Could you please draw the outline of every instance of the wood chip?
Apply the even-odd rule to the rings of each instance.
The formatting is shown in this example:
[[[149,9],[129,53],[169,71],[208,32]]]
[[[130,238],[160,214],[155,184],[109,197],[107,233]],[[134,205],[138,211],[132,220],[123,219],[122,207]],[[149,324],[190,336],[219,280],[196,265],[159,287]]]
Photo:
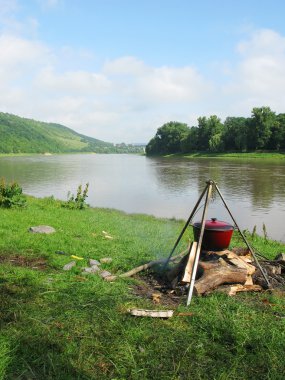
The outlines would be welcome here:
[[[179,316],[192,316],[195,314],[192,312],[180,312],[176,315]]]
[[[229,291],[228,294],[229,296],[233,296],[236,295],[237,292],[247,292],[252,291],[257,292],[262,291],[262,287],[258,285],[246,285],[236,284],[238,285],[231,286]]]
[[[152,296],[152,301],[157,304],[160,303],[162,295],[160,294],[162,293],[154,293],[150,296]]]

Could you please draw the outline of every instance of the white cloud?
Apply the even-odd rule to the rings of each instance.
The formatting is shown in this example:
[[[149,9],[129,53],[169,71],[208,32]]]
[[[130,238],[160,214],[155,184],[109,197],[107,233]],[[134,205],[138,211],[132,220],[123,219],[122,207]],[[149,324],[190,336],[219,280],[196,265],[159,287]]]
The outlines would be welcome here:
[[[101,95],[108,91],[111,85],[110,82],[106,76],[100,73],[95,73],[83,71],[68,71],[61,74],[57,74],[52,67],[45,67],[39,72],[35,81],[36,85],[40,88],[47,89],[59,95],[60,93],[65,94],[81,94],[87,96],[94,94],[95,96],[99,93]]]
[[[236,47],[240,58],[237,63],[236,67],[232,70],[232,80],[223,88],[225,96],[229,96],[228,101],[232,101],[232,105],[227,109],[235,109],[236,113],[242,114],[249,113],[253,107],[267,105],[277,112],[284,112],[285,104],[285,95],[284,91],[285,83],[285,38],[273,30],[263,29],[254,32],[248,40],[242,42]]]
[[[153,102],[165,102],[169,103],[190,102],[195,101],[202,97],[204,93],[211,92],[212,87],[195,69],[191,67],[174,68],[163,66],[165,67],[154,68],[144,77],[139,77],[139,88],[144,96]]]
[[[27,65],[37,66],[51,59],[52,57],[51,51],[45,45],[40,42],[32,41],[15,36],[6,34],[2,34],[0,37],[0,49],[1,53],[0,58],[0,65],[11,69],[11,67],[19,67],[24,64],[24,65],[29,64]]]
[[[165,67],[151,67],[134,57],[124,57],[104,63],[100,69],[95,71],[79,70],[64,70],[61,58],[63,54],[70,53],[69,49],[65,48],[61,51],[56,52],[39,42],[2,33],[0,37],[0,48],[3,53],[0,58],[0,77],[5,79],[6,89],[0,97],[0,104],[3,110],[29,117],[62,123],[83,133],[108,141],[148,141],[156,131],[158,120],[165,120],[165,114],[172,115],[174,119],[181,114],[181,103],[189,103],[195,101],[211,88],[197,71],[190,67],[177,68]],[[153,133],[149,134],[149,125],[153,124]],[[82,57],[82,52],[77,53]],[[75,52],[71,50],[74,57]]]
[[[121,57],[117,59],[112,60],[108,60],[104,65],[103,68],[103,72],[104,72],[109,75],[128,76],[135,76],[144,74],[148,71],[148,67],[145,65],[143,61],[137,59],[137,58],[131,56],[127,56],[125,57]]]
[[[0,77],[1,83],[0,110],[40,120],[58,122],[74,129],[79,132],[107,141],[117,142],[148,141],[155,133],[157,128],[167,121],[176,120],[196,125],[197,116],[216,114],[222,118],[232,115],[248,115],[254,106],[268,105],[277,112],[284,112],[285,62],[285,38],[272,30],[259,30],[237,46],[237,59],[234,64],[227,60],[225,73],[225,66],[221,61],[221,68],[223,84],[219,83],[219,77],[207,80],[198,69],[192,66],[176,67],[165,66],[153,67],[135,57],[127,56],[107,61],[100,67],[93,70],[82,69],[88,61],[93,62],[94,52],[76,50],[67,46],[55,50],[36,40],[22,37],[7,32],[0,34]]]

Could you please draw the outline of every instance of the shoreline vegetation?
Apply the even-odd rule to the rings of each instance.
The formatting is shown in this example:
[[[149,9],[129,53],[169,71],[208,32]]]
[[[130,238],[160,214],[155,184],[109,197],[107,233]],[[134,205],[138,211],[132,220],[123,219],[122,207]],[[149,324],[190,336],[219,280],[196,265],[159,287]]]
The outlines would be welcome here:
[[[218,153],[212,153],[206,152],[200,151],[202,152],[189,153],[185,154],[181,153],[177,153],[162,155],[152,155],[151,157],[177,158],[214,158],[244,159],[268,159],[281,160],[285,159],[285,152],[246,152],[242,153],[238,152]],[[0,157],[11,157],[34,156],[53,156],[73,154],[77,155],[78,154],[97,154],[99,155],[108,153],[83,152],[66,152],[64,153],[0,153]],[[132,154],[136,154],[140,155],[143,153],[129,153]]]
[[[0,209],[0,300],[1,304],[0,321],[0,378],[27,379],[147,379],[167,380],[208,379],[282,379],[285,371],[284,355],[285,328],[285,299],[283,290],[266,291],[259,294],[247,293],[231,297],[215,293],[205,297],[194,297],[190,307],[185,307],[185,298],[181,297],[174,309],[174,315],[170,320],[132,317],[127,311],[132,308],[168,310],[170,306],[166,304],[154,304],[146,288],[142,297],[145,284],[142,277],[120,279],[113,283],[106,282],[96,274],[83,275],[82,269],[88,265],[89,259],[111,258],[113,262],[105,263],[103,268],[114,274],[119,274],[154,259],[167,257],[185,221],[172,219],[163,219],[141,214],[127,214],[113,209],[91,208],[82,209],[62,207],[62,202],[51,197],[39,199],[27,195],[27,205],[22,208]],[[266,257],[272,259],[279,253],[285,251],[285,244],[245,232],[250,244]],[[49,225],[57,231],[48,235],[29,232],[30,226]],[[178,248],[179,253],[188,245],[188,239],[193,239],[192,231],[189,227]],[[242,241],[235,231],[231,246],[243,246]],[[64,271],[63,267],[74,259],[77,263],[70,271]]]
[[[216,159],[222,158],[227,159],[225,158],[234,159],[268,159],[281,160],[285,159],[285,152],[251,152],[239,153],[235,152],[229,153],[231,152],[225,153],[219,153],[199,152],[194,152],[196,153],[191,153],[183,154],[181,153],[165,155],[162,157],[172,158],[170,157],[176,158],[180,158],[178,157],[185,158],[218,158]]]
[[[280,153],[285,151],[285,113],[276,114],[268,107],[252,108],[251,118],[239,117],[227,117],[223,123],[217,115],[212,115],[208,118],[204,116],[198,118],[198,126],[190,126],[184,123],[173,121],[169,122],[158,128],[156,134],[149,142],[146,146],[146,154],[150,156],[153,155],[163,155],[180,153],[183,154],[194,154],[197,152],[217,153],[218,154],[236,152],[243,154],[245,152],[257,152],[264,151]]]

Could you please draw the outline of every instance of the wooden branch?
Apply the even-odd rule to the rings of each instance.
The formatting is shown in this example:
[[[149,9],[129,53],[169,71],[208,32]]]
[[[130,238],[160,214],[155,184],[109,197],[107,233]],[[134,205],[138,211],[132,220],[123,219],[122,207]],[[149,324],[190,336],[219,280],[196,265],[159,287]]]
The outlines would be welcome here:
[[[117,278],[121,278],[130,277],[134,275],[135,274],[159,264],[163,264],[167,262],[168,259],[162,258],[163,259],[154,260],[140,266],[136,267],[129,271],[124,273],[117,276],[109,276],[104,279],[107,281],[113,281],[117,279]],[[182,256],[186,254],[189,250],[190,246],[190,241],[187,248],[187,249],[177,255],[172,257],[169,261],[173,261]]]

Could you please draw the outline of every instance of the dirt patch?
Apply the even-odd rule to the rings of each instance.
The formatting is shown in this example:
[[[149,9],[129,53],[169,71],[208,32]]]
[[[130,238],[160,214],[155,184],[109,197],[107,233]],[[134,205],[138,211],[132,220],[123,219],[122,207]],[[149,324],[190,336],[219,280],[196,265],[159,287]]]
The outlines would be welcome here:
[[[164,279],[158,274],[150,271],[146,271],[143,275],[135,276],[139,283],[133,286],[133,294],[139,297],[146,299],[152,300],[153,304],[170,306],[173,307],[178,306],[182,302],[185,297],[186,300],[186,288],[184,287],[174,289],[170,289],[168,284],[166,284]]]
[[[26,267],[37,270],[42,270],[40,271],[47,269],[48,266],[46,260],[43,258],[31,258],[20,255],[14,255],[10,256],[9,254],[9,257],[5,256],[0,256],[0,264],[3,263],[8,263],[15,266]]]

